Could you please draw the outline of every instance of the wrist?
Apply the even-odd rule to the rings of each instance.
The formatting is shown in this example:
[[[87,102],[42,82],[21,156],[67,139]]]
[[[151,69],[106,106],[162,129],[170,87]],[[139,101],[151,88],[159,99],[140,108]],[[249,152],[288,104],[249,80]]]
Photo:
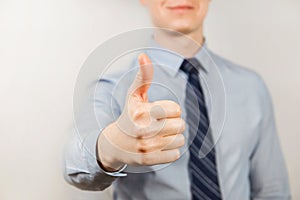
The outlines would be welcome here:
[[[106,171],[110,172],[114,172],[119,170],[123,168],[125,164],[119,161],[114,157],[113,153],[112,144],[108,140],[105,133],[109,130],[111,125],[108,126],[108,127],[104,129],[100,135],[99,135],[97,143],[97,161],[100,167]]]
[[[107,161],[107,159],[105,159],[101,156],[99,155],[98,159],[97,160],[98,163],[100,167],[104,170],[108,172],[114,172],[118,171],[124,167],[124,164],[119,162]]]

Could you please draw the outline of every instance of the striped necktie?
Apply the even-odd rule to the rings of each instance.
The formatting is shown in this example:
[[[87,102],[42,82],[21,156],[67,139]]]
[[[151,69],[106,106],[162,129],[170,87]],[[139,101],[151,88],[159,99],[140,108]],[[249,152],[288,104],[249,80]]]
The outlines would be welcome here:
[[[190,178],[192,199],[195,200],[222,200],[221,193],[218,181],[218,176],[215,155],[215,150],[216,149],[212,148],[207,155],[200,158],[200,149],[202,145],[207,145],[212,147],[211,143],[209,144],[205,138],[210,129],[209,128],[209,120],[206,107],[205,102],[203,91],[199,79],[199,73],[197,69],[200,69],[201,65],[196,58],[190,58],[184,60],[182,64],[180,69],[185,72],[188,76],[188,81],[186,89],[185,107],[187,116],[186,119],[189,129],[189,136],[190,144],[189,149],[190,157],[188,165]],[[212,142],[212,139],[208,141]],[[192,140],[192,135],[194,137]]]

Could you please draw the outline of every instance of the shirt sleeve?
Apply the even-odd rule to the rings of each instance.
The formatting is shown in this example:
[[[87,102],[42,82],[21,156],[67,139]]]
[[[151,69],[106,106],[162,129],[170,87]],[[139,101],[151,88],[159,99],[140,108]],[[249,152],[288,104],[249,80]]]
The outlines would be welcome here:
[[[288,175],[287,172],[277,133],[272,103],[270,95],[264,83],[260,77],[258,81],[259,96],[261,104],[262,116],[260,127],[259,139],[255,149],[251,156],[250,165],[251,196],[251,200],[286,200],[291,198],[290,195]]]
[[[121,172],[127,167],[125,166],[117,172],[107,172],[101,168],[97,161],[97,154],[96,149],[98,136],[104,128],[115,120],[115,119],[120,113],[120,108],[112,96],[111,92],[114,84],[113,80],[102,78],[97,85],[97,90],[92,89],[91,91],[97,91],[93,96],[93,92],[88,96],[91,96],[80,110],[79,114],[74,116],[74,121],[75,123],[72,135],[65,149],[64,158],[64,176],[66,181],[72,185],[83,190],[102,191],[111,185],[117,178],[126,176],[126,174]]]

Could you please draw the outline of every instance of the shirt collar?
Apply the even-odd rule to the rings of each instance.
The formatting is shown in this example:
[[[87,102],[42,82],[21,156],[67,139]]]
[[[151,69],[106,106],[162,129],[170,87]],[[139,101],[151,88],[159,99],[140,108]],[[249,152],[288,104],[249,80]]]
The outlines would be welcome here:
[[[163,66],[162,69],[172,76],[176,76],[185,57],[184,57],[176,52],[166,49],[161,46],[152,38],[147,48],[146,52],[152,61],[154,65],[158,65]],[[207,48],[205,40],[202,46],[199,50],[195,55],[194,57],[201,63],[202,68],[201,70],[208,74],[210,66],[211,63],[208,49]]]

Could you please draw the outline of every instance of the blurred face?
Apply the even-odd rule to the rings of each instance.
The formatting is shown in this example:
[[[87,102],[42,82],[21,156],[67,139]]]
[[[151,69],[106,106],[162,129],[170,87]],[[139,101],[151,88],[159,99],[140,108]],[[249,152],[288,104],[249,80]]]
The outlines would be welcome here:
[[[147,7],[149,11],[154,25],[161,28],[166,28],[186,34],[189,34],[196,31],[202,31],[203,22],[207,12],[210,0],[140,0],[143,5]]]

